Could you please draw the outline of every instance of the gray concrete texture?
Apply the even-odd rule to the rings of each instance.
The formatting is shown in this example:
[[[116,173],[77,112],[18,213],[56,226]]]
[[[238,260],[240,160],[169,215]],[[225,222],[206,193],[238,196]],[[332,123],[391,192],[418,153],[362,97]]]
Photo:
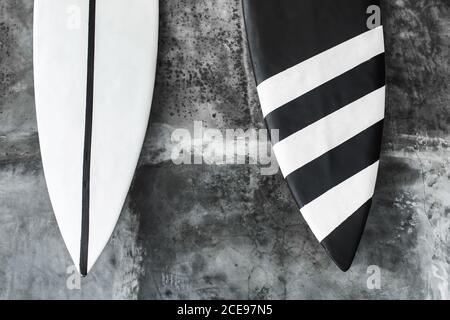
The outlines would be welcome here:
[[[0,0],[0,299],[209,299],[213,298],[236,299],[335,299],[442,299],[449,298],[450,238],[450,0],[383,0],[387,53],[388,104],[380,174],[373,209],[352,270],[344,274],[331,262],[302,219],[281,175],[262,176],[257,165],[175,165],[170,160],[170,134],[176,128],[192,128],[194,121],[203,121],[209,128],[264,128],[248,56],[240,0],[161,0],[161,31],[157,81],[149,130],[134,182],[119,222],[110,242],[90,275],[81,281],[81,288],[77,290],[70,259],[58,230],[46,189],[39,150],[34,104],[32,57],[32,30],[33,0]],[[380,290],[369,286],[373,269],[380,280]]]

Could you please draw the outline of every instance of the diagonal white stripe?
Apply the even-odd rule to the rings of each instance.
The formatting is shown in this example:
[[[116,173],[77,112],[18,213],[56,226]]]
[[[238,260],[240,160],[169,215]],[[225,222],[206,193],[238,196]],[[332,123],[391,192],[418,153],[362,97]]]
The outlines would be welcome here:
[[[320,242],[324,239],[354,213],[364,204],[373,197],[378,169],[379,163],[378,161],[367,168],[330,190],[301,209],[302,214],[312,231]]]
[[[367,61],[379,54],[384,53],[383,27],[381,26],[364,33],[286,70],[262,82],[257,88],[264,118],[269,114],[269,113],[321,85]]]
[[[287,177],[289,174],[343,143],[378,122],[384,119],[385,86],[375,91],[327,116],[281,141],[275,144],[273,148],[278,162],[284,177]]]

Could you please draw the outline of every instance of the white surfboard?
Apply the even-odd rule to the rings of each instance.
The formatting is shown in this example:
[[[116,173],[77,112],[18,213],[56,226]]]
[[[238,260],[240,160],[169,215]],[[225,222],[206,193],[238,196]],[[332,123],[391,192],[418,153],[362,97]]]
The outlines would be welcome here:
[[[72,258],[82,275],[86,275],[92,267],[110,238],[118,219],[131,184],[146,132],[151,106],[156,68],[158,33],[158,0],[35,0],[34,11],[34,69],[36,106],[40,145],[45,176],[52,205],[62,235]]]

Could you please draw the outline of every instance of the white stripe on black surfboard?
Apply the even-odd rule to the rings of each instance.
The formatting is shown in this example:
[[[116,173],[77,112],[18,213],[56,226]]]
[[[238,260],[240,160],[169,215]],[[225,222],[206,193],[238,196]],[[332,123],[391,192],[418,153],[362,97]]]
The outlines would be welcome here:
[[[93,107],[94,95],[94,71],[95,49],[95,34],[96,0],[89,0],[88,52],[87,59],[87,77],[86,100],[85,133],[84,149],[83,168],[82,201],[82,215],[81,230],[80,253],[80,274],[86,277],[88,270],[89,229],[90,209],[90,180],[91,158],[92,130]]]
[[[293,172],[338,146],[375,124],[384,118],[384,109],[383,105],[385,98],[385,86],[348,105],[325,117],[274,145],[273,149],[284,177],[286,177]],[[329,134],[322,134],[327,131]]]
[[[383,39],[383,28],[381,26],[365,32],[349,40],[327,50],[307,60],[301,62],[275,75],[258,85],[257,89],[262,111],[264,117],[290,102],[360,65],[385,51]]]
[[[300,210],[307,223],[319,242],[321,242],[346,220],[352,215],[365,203],[373,197],[378,169],[379,160],[370,166],[359,172],[315,199]]]
[[[258,85],[265,80],[296,64],[306,60],[326,50],[367,31],[367,8],[372,5],[380,5],[379,0],[347,0],[343,1],[329,0],[247,0],[243,2],[247,32],[250,36],[249,42],[256,80]]]
[[[384,52],[368,61],[296,99],[271,113],[265,119],[267,127],[272,130],[278,130],[279,134],[279,140],[282,140],[337,110],[380,88],[385,85]]]
[[[337,147],[299,169],[290,174],[286,179],[299,208],[303,207],[326,192],[379,160],[380,156],[380,149],[383,127],[383,120],[374,125]]]

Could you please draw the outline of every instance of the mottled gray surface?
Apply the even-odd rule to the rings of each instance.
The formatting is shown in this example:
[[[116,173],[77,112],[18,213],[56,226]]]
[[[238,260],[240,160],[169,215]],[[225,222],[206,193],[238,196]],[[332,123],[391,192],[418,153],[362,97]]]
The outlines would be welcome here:
[[[0,298],[136,299],[221,298],[274,298],[278,299],[315,298],[427,298],[434,299],[449,298],[450,248],[450,104],[450,0],[383,0],[387,43],[388,89],[387,117],[380,176],[373,210],[352,270],[344,274],[331,262],[304,223],[280,175],[262,176],[257,165],[214,166],[204,165],[176,166],[170,160],[170,134],[176,128],[192,128],[194,121],[203,120],[210,128],[259,128],[263,126],[250,69],[239,0],[161,0],[161,32],[159,70],[150,127],[137,175],[122,215],[111,241],[90,275],[82,281],[81,290],[71,290],[71,262],[56,225],[44,181],[37,137],[33,92],[32,51],[32,0],[9,0],[0,2]],[[367,267],[377,265],[381,271],[381,290],[370,290],[367,285]]]

